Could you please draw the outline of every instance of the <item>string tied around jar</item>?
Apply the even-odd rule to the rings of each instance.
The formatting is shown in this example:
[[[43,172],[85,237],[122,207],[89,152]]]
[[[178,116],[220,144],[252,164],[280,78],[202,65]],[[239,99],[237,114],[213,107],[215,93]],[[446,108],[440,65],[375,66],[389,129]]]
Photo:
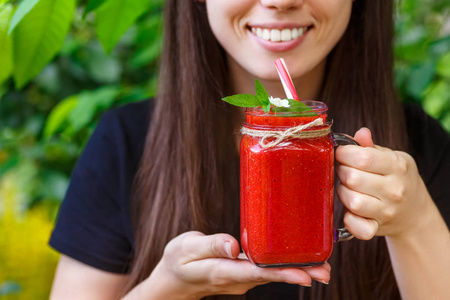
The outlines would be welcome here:
[[[316,126],[321,126],[325,124],[322,118],[318,118],[306,124],[302,124],[288,129],[284,131],[270,130],[265,130],[253,129],[243,126],[241,129],[241,133],[254,137],[260,137],[261,139],[259,142],[260,146],[265,149],[274,147],[285,140],[293,138],[300,139],[314,138],[324,136],[329,134],[331,130],[331,126],[327,126],[316,130],[307,130]],[[269,139],[275,139],[271,141]]]

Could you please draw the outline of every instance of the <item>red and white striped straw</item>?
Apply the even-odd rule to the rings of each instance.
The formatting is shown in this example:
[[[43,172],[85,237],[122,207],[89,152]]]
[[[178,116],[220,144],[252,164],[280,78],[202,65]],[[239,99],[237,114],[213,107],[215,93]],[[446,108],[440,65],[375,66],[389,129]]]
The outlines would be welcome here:
[[[288,99],[292,99],[299,100],[291,77],[286,66],[285,62],[283,58],[280,58],[276,60],[275,64],[282,84]]]

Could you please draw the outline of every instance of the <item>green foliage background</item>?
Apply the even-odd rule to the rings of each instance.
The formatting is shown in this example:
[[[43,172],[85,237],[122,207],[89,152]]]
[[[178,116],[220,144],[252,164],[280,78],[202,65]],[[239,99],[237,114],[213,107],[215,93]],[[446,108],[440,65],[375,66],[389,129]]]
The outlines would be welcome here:
[[[96,124],[101,113],[114,106],[147,98],[156,94],[158,60],[162,39],[161,11],[164,0],[92,0],[86,1],[64,0],[28,0],[16,1],[0,0],[0,299],[47,299],[58,255],[46,245],[59,204],[66,190],[72,168]],[[403,100],[421,103],[427,112],[439,121],[450,132],[450,5],[448,0],[402,0],[398,5],[396,20],[396,78],[400,96]]]

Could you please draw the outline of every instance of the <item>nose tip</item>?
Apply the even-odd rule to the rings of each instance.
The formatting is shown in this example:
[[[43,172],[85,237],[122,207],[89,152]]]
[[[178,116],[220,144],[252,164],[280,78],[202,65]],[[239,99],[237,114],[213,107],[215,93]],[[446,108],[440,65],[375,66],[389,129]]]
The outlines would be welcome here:
[[[295,8],[301,5],[304,1],[305,0],[260,0],[260,3],[264,6],[268,8],[280,10],[287,10]]]

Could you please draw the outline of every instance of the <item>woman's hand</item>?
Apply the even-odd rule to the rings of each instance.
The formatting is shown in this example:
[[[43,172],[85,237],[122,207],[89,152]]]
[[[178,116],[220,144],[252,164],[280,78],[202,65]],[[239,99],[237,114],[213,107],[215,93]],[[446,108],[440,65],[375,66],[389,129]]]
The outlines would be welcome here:
[[[337,173],[341,182],[337,188],[337,193],[344,205],[348,210],[344,218],[344,222],[348,230],[354,234],[357,238],[365,240],[371,239],[374,235],[389,236],[401,235],[413,231],[415,227],[420,225],[421,219],[433,206],[432,200],[419,174],[414,160],[409,154],[374,145],[370,131],[366,128],[362,128],[355,135],[355,140],[363,147],[355,146],[349,146],[339,147],[336,151],[336,159],[340,164],[337,168]]]
[[[238,258],[239,254],[239,244],[232,236],[225,234],[205,235],[199,232],[187,232],[175,238],[166,246],[162,259],[147,280],[148,287],[143,289],[154,293],[160,293],[159,300],[164,294],[163,289],[171,292],[169,299],[198,299],[209,295],[222,294],[243,294],[248,290],[256,286],[270,282],[282,282],[310,286],[312,279],[325,283],[329,281],[331,268],[328,263],[320,267],[313,267],[301,269],[291,268],[260,268],[247,260]]]
[[[356,146],[347,146],[339,147],[336,151],[336,159],[340,164],[337,169],[337,174],[341,182],[337,189],[339,197],[348,210],[344,217],[344,222],[348,230],[360,239],[370,239],[375,235],[385,236],[393,269],[402,298],[407,299],[447,299],[450,292],[450,275],[448,271],[450,267],[450,256],[448,250],[450,246],[450,236],[448,228],[428,192],[426,187],[419,174],[415,163],[411,156],[403,152],[392,150],[374,145],[370,131],[364,128],[356,133],[355,138],[362,147]]]

